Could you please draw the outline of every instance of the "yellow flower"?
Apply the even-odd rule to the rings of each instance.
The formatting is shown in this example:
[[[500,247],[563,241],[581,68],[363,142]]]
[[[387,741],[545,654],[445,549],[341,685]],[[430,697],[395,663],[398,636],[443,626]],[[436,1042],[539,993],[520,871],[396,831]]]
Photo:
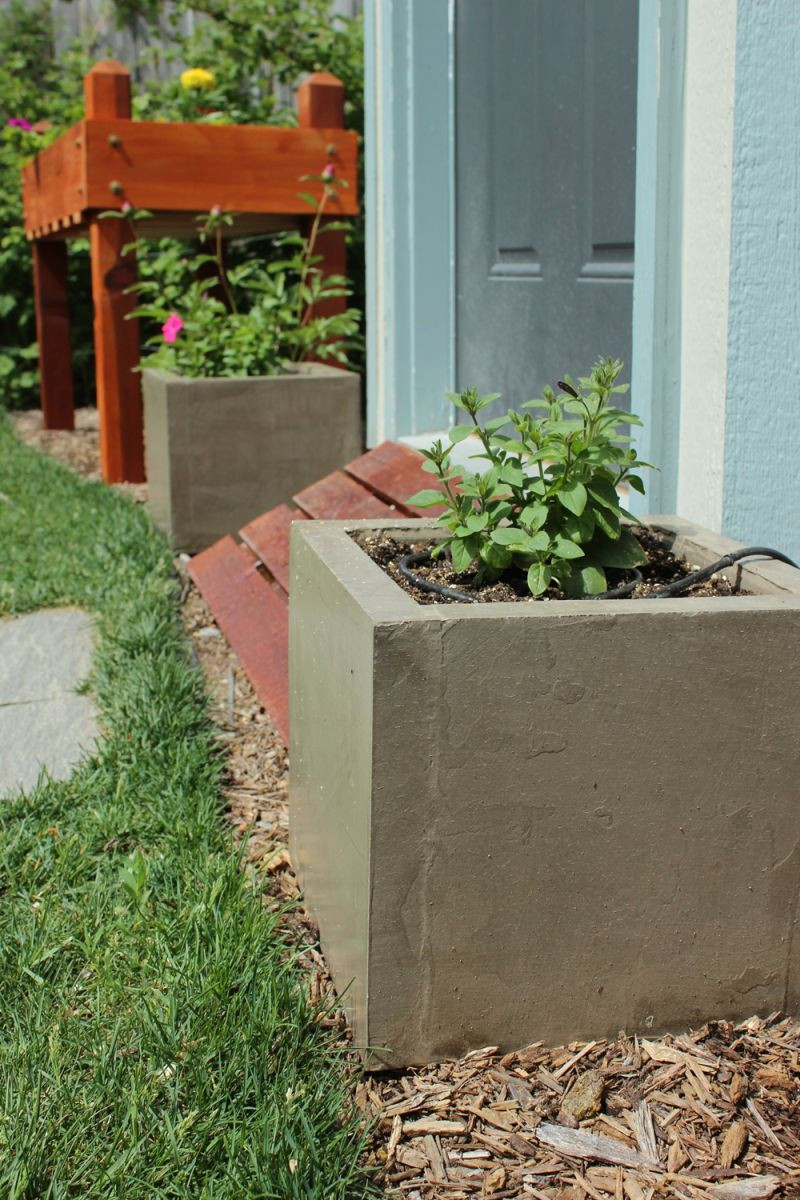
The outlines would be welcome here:
[[[206,90],[212,88],[215,82],[215,77],[211,72],[203,68],[196,67],[185,70],[180,77],[180,82],[183,88],[190,90]]]

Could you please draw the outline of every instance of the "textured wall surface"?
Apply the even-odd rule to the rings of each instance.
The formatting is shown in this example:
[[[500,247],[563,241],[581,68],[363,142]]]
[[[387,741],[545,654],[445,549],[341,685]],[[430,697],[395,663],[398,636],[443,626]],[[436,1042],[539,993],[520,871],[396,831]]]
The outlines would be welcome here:
[[[767,542],[800,558],[800,154],[800,25],[796,0],[739,0],[738,10],[729,319],[723,513],[723,529],[727,534],[748,542]]]

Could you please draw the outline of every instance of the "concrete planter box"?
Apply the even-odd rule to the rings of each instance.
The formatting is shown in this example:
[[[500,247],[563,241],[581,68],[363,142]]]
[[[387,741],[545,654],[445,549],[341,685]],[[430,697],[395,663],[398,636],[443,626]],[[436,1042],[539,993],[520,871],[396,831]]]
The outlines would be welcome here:
[[[145,454],[149,507],[157,524],[169,534],[175,550],[198,551],[272,507],[289,500],[292,495],[359,455],[363,449],[359,376],[333,367],[308,363],[285,375],[272,377],[191,379],[147,368],[143,372]]]
[[[346,533],[376,522],[314,522],[293,526],[290,640],[292,856],[359,1045],[373,1047],[373,1062],[400,1065],[435,1060],[491,1043],[507,1049],[541,1038],[552,1043],[638,1031],[656,1033],[719,1017],[800,1007],[800,684],[800,572],[773,562],[744,570],[743,585],[754,595],[723,598],[420,606],[379,569]],[[652,518],[695,563],[709,563],[737,544],[672,518]],[[402,531],[409,522],[380,522]]]

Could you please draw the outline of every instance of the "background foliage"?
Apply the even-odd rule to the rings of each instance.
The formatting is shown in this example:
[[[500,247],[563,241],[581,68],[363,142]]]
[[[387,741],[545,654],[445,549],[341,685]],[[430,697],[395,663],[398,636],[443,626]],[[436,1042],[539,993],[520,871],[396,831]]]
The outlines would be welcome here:
[[[346,96],[345,124],[360,133],[363,129],[363,55],[361,21],[332,16],[327,0],[176,0],[166,17],[161,0],[118,0],[109,6],[109,16],[120,27],[136,25],[145,48],[137,62],[128,63],[134,73],[134,116],[140,119],[202,120],[221,119],[241,123],[294,124],[292,90],[307,72],[327,70],[344,80]],[[39,403],[30,249],[23,232],[19,173],[21,165],[50,140],[83,115],[82,79],[93,62],[108,55],[100,24],[83,41],[77,40],[57,56],[49,0],[13,0],[0,14],[0,242],[0,403],[19,408]],[[77,402],[93,400],[93,356],[87,243],[70,244],[73,362]],[[353,282],[352,304],[363,309],[363,232],[356,222],[351,239],[348,274]],[[215,76],[215,88],[201,95],[181,89],[176,70],[182,65],[207,67]],[[32,133],[6,124],[11,117],[49,124],[49,128]],[[194,33],[181,32],[180,17],[191,9],[197,17]]]

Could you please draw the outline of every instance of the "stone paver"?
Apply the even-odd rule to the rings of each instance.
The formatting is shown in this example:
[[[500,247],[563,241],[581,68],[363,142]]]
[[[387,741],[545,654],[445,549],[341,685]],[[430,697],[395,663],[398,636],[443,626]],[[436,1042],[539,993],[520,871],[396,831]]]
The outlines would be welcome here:
[[[0,622],[0,797],[34,786],[43,768],[55,779],[67,778],[84,753],[92,749],[98,737],[97,713],[92,696],[75,692],[89,674],[93,644],[91,616],[79,609],[51,609]]]

